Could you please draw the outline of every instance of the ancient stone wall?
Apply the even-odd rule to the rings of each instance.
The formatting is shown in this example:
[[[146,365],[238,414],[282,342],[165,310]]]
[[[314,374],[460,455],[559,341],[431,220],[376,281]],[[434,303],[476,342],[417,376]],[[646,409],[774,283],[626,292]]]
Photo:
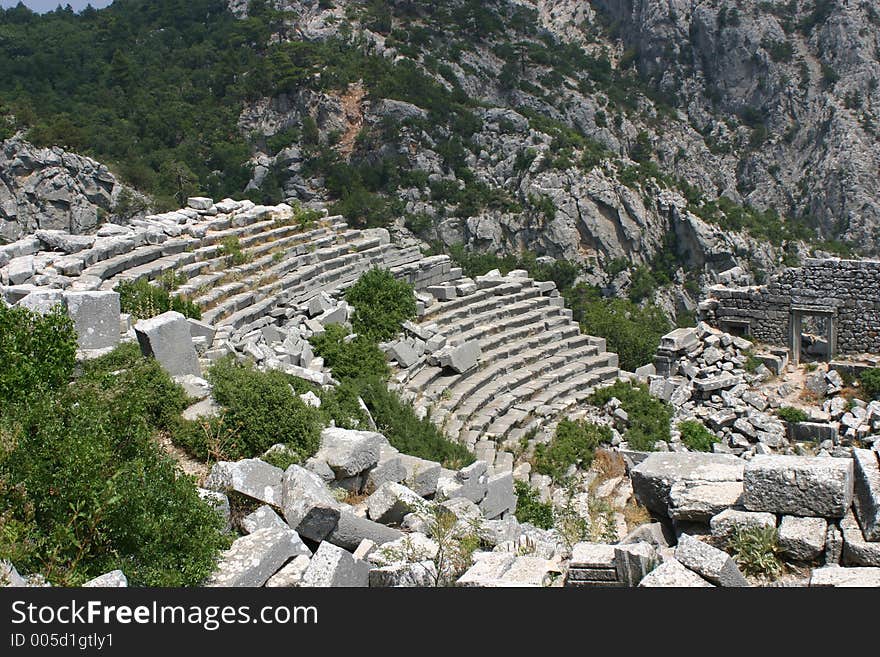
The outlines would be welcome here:
[[[787,269],[765,286],[738,288],[715,286],[709,290],[709,298],[700,305],[700,317],[712,325],[731,332],[742,331],[758,341],[781,346],[791,346],[791,323],[796,314],[833,318],[836,353],[880,353],[880,261],[866,261],[823,259],[807,259],[803,267]]]

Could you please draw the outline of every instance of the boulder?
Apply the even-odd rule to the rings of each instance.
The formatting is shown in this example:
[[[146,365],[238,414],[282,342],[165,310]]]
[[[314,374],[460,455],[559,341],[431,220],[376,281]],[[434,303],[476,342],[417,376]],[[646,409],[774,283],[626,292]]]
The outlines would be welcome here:
[[[880,587],[880,567],[846,568],[838,566],[829,566],[813,570],[810,581],[810,587],[848,587],[871,588]]]
[[[841,560],[842,564],[848,566],[880,567],[880,542],[871,542],[867,541],[852,510],[840,521],[840,527],[843,537],[843,546]]]
[[[744,461],[732,455],[691,452],[653,452],[630,471],[634,493],[637,499],[649,509],[664,516],[668,515],[670,503],[669,495],[673,484],[679,481],[702,482],[742,482]]]
[[[827,521],[823,518],[788,516],[784,516],[780,523],[778,531],[778,544],[785,555],[791,560],[805,563],[815,561],[825,550],[827,527]]]
[[[84,583],[81,587],[88,588],[119,588],[128,587],[128,580],[124,573],[120,570],[115,570],[99,576]]]
[[[844,516],[852,503],[853,495],[853,460],[827,457],[810,457],[775,455],[758,455],[748,462],[744,471],[744,505],[748,510],[802,516],[814,516],[830,518],[840,518]]]
[[[241,527],[247,533],[253,533],[261,529],[272,528],[286,529],[290,527],[269,505],[262,505],[241,520]]]
[[[488,490],[488,464],[484,461],[479,460],[458,471],[451,477],[444,478],[437,483],[437,492],[442,498],[450,499],[462,497],[479,504],[484,498]]]
[[[212,199],[207,197],[191,197],[187,199],[187,207],[203,212],[211,209],[214,204]]]
[[[340,514],[339,504],[321,478],[317,475],[297,465],[291,465],[284,473],[282,479],[282,505],[284,517],[289,526],[308,539],[317,542],[322,541],[336,528]]]
[[[644,542],[639,542],[615,546],[614,558],[618,581],[629,587],[638,586],[642,579],[656,567],[659,561],[657,551],[651,544]]]
[[[404,341],[399,341],[394,343],[388,352],[389,358],[396,361],[399,367],[403,369],[409,368],[417,362],[419,357],[415,350]]]
[[[201,377],[198,357],[193,344],[188,321],[181,313],[169,311],[151,319],[138,321],[134,328],[142,353],[146,356],[155,357],[162,367],[172,376],[189,374]]]
[[[437,566],[431,561],[426,561],[411,563],[402,563],[370,569],[369,574],[369,587],[374,588],[424,588],[438,586]]]
[[[853,449],[854,467],[854,504],[855,514],[862,529],[865,539],[869,541],[880,541],[880,464],[877,452],[863,449]]]
[[[738,529],[743,530],[762,528],[776,528],[776,515],[769,513],[753,512],[736,509],[726,509],[711,518],[709,522],[713,538],[724,541],[732,537]]]
[[[399,458],[402,465],[406,471],[406,475],[403,481],[407,486],[419,495],[423,497],[436,493],[442,467],[439,463],[413,456],[401,454]]]
[[[737,505],[742,497],[743,485],[741,481],[723,482],[698,482],[683,480],[673,484],[670,490],[670,508],[669,512],[672,518],[678,521],[708,522],[712,517],[730,507]]]
[[[710,582],[723,587],[744,587],[749,585],[732,558],[725,552],[709,545],[687,534],[682,534],[675,550],[675,558],[683,565]]]
[[[283,588],[296,587],[301,585],[306,570],[310,562],[310,558],[304,555],[299,555],[289,562],[265,582],[265,587],[270,588]]]
[[[35,273],[35,263],[33,255],[25,255],[10,259],[7,268],[7,273],[10,285],[18,285],[26,282],[32,278]]]
[[[490,520],[515,511],[517,502],[517,497],[514,490],[514,480],[511,472],[506,472],[489,477],[487,484],[487,493],[479,504],[479,508],[485,517]]]
[[[706,587],[714,587],[712,584],[687,568],[675,559],[668,559],[645,576],[639,583],[638,587],[681,588]]]
[[[322,542],[312,558],[303,575],[301,586],[308,587],[367,587],[369,583],[369,575],[370,567],[368,563],[354,558],[350,553],[343,549],[326,542]]]
[[[388,525],[396,525],[401,523],[405,515],[420,511],[427,506],[427,502],[412,490],[398,483],[386,482],[379,487],[366,501],[369,518],[377,522]]]
[[[404,535],[401,531],[362,517],[358,516],[351,512],[342,510],[334,527],[327,537],[327,541],[352,552],[367,538],[379,546],[399,539]]]
[[[457,346],[448,346],[436,352],[434,356],[441,367],[448,368],[457,373],[462,374],[475,367],[482,355],[482,351],[479,342],[475,341],[471,341]]]
[[[373,467],[378,463],[381,446],[388,441],[380,434],[372,432],[349,430],[336,427],[330,427],[322,431],[319,451],[315,454],[315,458],[326,462],[336,474],[337,478],[351,477],[359,474]]]
[[[205,585],[211,587],[260,587],[289,560],[300,555],[311,556],[311,553],[295,531],[288,529],[266,528],[237,539],[228,550],[222,553],[215,572]]]
[[[38,290],[28,294],[16,304],[17,306],[22,307],[39,314],[45,315],[58,305],[64,306],[64,299],[62,291],[58,290]]]
[[[103,349],[115,347],[119,343],[120,337],[120,302],[118,293],[110,291],[64,291],[64,299],[68,315],[73,322],[77,335],[77,341],[79,349]]]
[[[282,506],[282,478],[284,474],[282,470],[259,459],[246,459],[236,462],[221,461],[214,464],[208,477],[205,482],[205,487],[214,490],[225,492],[233,491],[279,508]]]

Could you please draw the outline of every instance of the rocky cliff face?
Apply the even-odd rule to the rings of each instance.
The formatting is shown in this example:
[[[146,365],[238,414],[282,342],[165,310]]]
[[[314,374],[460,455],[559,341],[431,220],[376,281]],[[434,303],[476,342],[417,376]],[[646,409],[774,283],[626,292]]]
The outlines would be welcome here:
[[[115,178],[105,166],[91,159],[67,152],[59,148],[38,148],[20,138],[14,137],[0,143],[0,241],[13,241],[25,234],[40,229],[56,229],[75,234],[83,233],[96,226],[110,210],[119,187]]]

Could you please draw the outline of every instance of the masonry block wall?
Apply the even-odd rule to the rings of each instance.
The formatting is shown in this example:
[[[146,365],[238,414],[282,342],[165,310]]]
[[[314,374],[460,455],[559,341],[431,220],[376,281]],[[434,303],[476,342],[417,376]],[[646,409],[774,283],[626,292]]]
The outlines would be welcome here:
[[[833,319],[836,329],[837,353],[880,353],[880,261],[866,261],[823,259],[807,259],[803,267],[786,269],[767,285],[743,288],[711,287],[707,300],[700,304],[700,318],[712,325],[727,330],[748,326],[747,333],[757,341],[780,346],[790,347],[790,324],[794,311],[802,310],[807,314],[827,312]]]

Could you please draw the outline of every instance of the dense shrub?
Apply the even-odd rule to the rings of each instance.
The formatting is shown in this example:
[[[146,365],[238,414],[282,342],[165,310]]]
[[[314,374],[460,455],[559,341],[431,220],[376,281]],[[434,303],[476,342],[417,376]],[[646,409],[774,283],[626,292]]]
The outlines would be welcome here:
[[[619,354],[621,368],[630,371],[652,361],[661,337],[670,331],[672,327],[662,311],[657,306],[650,304],[640,307],[628,300],[615,298],[606,299],[600,296],[597,290],[581,284],[568,291],[565,295],[567,303],[586,334],[606,337],[609,351]]]
[[[292,388],[289,376],[277,370],[262,372],[249,365],[237,363],[229,356],[214,364],[208,372],[208,378],[213,386],[213,395],[216,402],[224,408],[224,424],[233,434],[225,446],[225,457],[235,459],[259,456],[267,449],[277,443],[285,444],[302,459],[306,459],[317,451],[322,423],[320,413],[303,402]]]
[[[680,431],[682,442],[690,449],[694,451],[711,452],[713,448],[713,444],[720,440],[700,422],[695,420],[689,420],[678,423],[678,430]]]
[[[151,360],[136,357],[127,345],[88,366],[82,378],[70,384],[60,379],[48,386],[44,380],[33,381],[27,403],[0,405],[0,520],[0,559],[9,559],[23,572],[44,574],[53,584],[74,585],[113,569],[122,569],[133,584],[159,586],[196,585],[213,571],[218,550],[227,545],[220,516],[198,496],[193,480],[181,474],[172,460],[161,452],[153,436],[171,425],[186,402],[184,392]],[[27,368],[30,353],[6,354],[4,366]],[[75,348],[71,334],[67,345],[56,343],[55,348],[65,353]],[[20,315],[16,330],[27,327],[31,319]],[[120,363],[127,366],[123,371],[114,370]]]
[[[672,409],[670,405],[651,395],[644,384],[635,385],[629,382],[617,381],[612,385],[598,390],[590,397],[590,403],[601,407],[613,398],[617,398],[628,415],[629,425],[625,437],[631,449],[643,451],[653,451],[656,441],[670,441],[670,423],[672,415]]]
[[[201,312],[198,306],[184,296],[171,294],[168,290],[163,287],[152,285],[144,278],[133,281],[124,281],[119,283],[115,289],[120,295],[120,303],[122,312],[129,313],[137,319],[147,319],[169,311],[176,311],[190,318],[201,319]]]
[[[562,420],[557,427],[554,437],[549,443],[536,445],[533,461],[535,471],[551,476],[556,482],[562,480],[570,466],[577,465],[586,469],[592,463],[595,448],[603,443],[610,443],[612,436],[610,428],[583,421]]]
[[[25,398],[31,394],[57,389],[69,380],[75,364],[76,338],[72,322],[60,307],[43,316],[20,307],[8,307],[0,302],[0,407]]]
[[[374,376],[384,379],[388,377],[390,373],[385,356],[375,342],[364,336],[360,335],[346,342],[347,331],[341,326],[333,324],[327,327],[324,335],[312,338],[311,342],[317,355],[325,359],[325,364],[331,368],[334,378],[341,381],[370,376]]]
[[[412,405],[404,401],[394,392],[389,390],[385,381],[377,378],[362,380],[360,386],[361,395],[369,409],[377,426],[377,430],[387,438],[393,447],[403,453],[442,463],[446,467],[454,469],[460,468],[473,462],[474,457],[463,445],[449,440],[443,434],[428,417],[418,419]]]
[[[416,302],[412,286],[405,281],[396,279],[390,271],[376,268],[363,274],[359,279],[346,293],[346,299],[355,309],[351,324],[357,334],[375,341],[385,341],[391,339],[400,332],[402,323],[416,317]]]
[[[520,523],[530,523],[542,529],[552,529],[554,522],[554,515],[552,503],[546,502],[541,502],[537,492],[525,482],[516,481],[514,486],[517,497],[517,502],[515,516]]]
[[[788,406],[784,406],[777,409],[776,414],[780,419],[790,423],[795,423],[804,422],[809,419],[809,415],[801,409]]]
[[[876,399],[880,398],[880,368],[870,368],[865,370],[860,374],[859,379],[862,389],[867,397],[871,399]]]

